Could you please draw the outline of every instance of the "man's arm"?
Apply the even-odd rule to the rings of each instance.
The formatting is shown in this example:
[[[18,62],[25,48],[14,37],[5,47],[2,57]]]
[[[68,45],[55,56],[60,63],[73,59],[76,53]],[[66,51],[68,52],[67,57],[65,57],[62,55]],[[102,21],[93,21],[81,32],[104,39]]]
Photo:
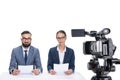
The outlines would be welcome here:
[[[42,74],[43,70],[41,60],[39,50],[37,48],[35,58],[35,63],[36,69],[38,69]]]
[[[13,49],[11,54],[11,58],[9,68],[9,73],[12,74],[13,70],[17,68],[17,65],[15,56],[14,49]]]

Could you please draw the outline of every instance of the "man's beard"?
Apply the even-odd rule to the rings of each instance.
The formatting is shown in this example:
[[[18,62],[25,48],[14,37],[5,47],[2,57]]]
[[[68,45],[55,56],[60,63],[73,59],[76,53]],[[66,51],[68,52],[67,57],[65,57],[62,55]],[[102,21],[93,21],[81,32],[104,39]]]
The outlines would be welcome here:
[[[27,48],[32,44],[26,44],[22,43],[22,46],[26,48]]]

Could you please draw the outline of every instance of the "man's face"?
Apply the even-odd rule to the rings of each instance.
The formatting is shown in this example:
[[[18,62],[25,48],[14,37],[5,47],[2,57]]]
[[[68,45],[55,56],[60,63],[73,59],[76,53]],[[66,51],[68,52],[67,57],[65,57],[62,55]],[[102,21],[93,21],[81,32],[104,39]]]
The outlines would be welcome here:
[[[23,47],[27,48],[28,47],[31,45],[31,39],[32,41],[31,36],[31,34],[23,34],[21,40]]]

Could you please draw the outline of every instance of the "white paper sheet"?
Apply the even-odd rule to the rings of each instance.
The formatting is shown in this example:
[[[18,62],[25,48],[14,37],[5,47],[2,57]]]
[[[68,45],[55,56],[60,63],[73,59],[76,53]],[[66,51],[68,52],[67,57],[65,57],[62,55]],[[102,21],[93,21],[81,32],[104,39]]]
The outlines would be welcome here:
[[[34,65],[29,65],[23,66],[25,65],[19,65],[18,67],[20,71],[20,75],[27,75],[25,74],[29,75],[27,74],[32,74],[33,66]]]
[[[57,75],[65,75],[64,71],[65,72],[67,69],[68,71],[68,63],[64,63],[66,64],[54,64],[54,70],[55,70]]]

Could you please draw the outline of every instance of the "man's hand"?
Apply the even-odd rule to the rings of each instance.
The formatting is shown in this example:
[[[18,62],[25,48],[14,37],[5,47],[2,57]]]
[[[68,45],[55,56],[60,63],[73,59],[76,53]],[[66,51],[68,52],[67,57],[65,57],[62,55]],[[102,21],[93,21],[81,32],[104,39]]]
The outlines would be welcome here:
[[[32,73],[36,74],[34,75],[39,75],[40,73],[41,72],[37,69],[33,69]]]
[[[57,73],[52,69],[48,72],[52,75],[55,75]]]
[[[73,71],[74,70],[70,69],[64,72],[66,75],[69,75],[73,73]]]
[[[20,70],[16,69],[14,69],[12,73],[14,75],[18,75],[20,72]]]

